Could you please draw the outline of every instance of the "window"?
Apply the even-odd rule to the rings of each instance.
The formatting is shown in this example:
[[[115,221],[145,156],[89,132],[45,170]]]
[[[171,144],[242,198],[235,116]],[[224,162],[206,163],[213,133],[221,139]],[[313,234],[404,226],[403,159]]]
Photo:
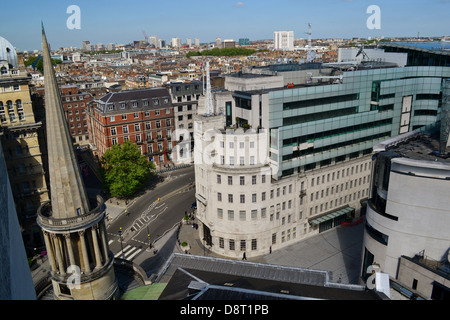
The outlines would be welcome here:
[[[244,176],[240,176],[240,185],[245,185],[245,177]]]
[[[235,249],[235,241],[232,239],[230,239],[229,242],[229,250],[234,251]]]
[[[239,213],[239,217],[241,221],[245,221],[246,219],[246,211],[244,210],[240,210]]]
[[[228,210],[228,220],[233,221],[234,219],[234,210]]]
[[[223,209],[219,208],[217,210],[217,215],[219,219],[222,219],[223,217]]]
[[[233,203],[233,194],[228,194],[228,201],[229,203]]]
[[[253,176],[252,177],[252,184],[255,185],[256,183],[257,176],[255,175]]]
[[[110,116],[110,122],[115,122],[115,116]]]
[[[135,129],[136,133],[138,131],[140,131],[140,124],[138,123],[136,124],[135,125]]]
[[[253,194],[252,195],[252,202],[255,203],[257,202],[257,194],[255,193]]]
[[[218,198],[218,202],[219,200],[221,203],[222,199],[222,195],[219,191],[217,194]]]
[[[245,203],[245,196],[246,195],[242,194],[240,196],[240,203]]]
[[[117,128],[113,127],[111,129],[111,135],[116,135],[116,129]]]
[[[221,175],[217,175],[217,184],[221,184]]]
[[[240,249],[241,251],[245,251],[246,249],[246,240],[240,240]]]
[[[257,250],[257,239],[252,239],[251,244],[251,250]]]
[[[251,210],[251,218],[252,220],[256,220],[257,218],[257,211],[258,210],[255,209]]]
[[[228,185],[232,185],[233,183],[233,177],[232,176],[228,176]]]

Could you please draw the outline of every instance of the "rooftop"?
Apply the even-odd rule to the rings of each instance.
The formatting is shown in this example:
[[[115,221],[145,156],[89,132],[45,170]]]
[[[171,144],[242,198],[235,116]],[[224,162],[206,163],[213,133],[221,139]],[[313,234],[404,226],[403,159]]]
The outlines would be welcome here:
[[[437,126],[425,132],[414,132],[400,136],[394,138],[386,141],[378,146],[384,145],[385,149],[398,155],[401,157],[408,158],[413,160],[432,161],[436,161],[450,164],[450,155],[447,147],[447,153],[443,154],[440,153],[440,131],[439,126]]]
[[[436,53],[444,55],[450,55],[450,42],[438,41],[418,41],[416,42],[410,41],[406,42],[386,42],[379,45],[386,47],[395,47],[405,49],[412,49],[425,52],[432,53],[436,54]]]
[[[329,275],[327,271],[282,266],[217,258],[180,254],[173,254],[171,258],[158,276],[158,283],[167,283],[159,298],[161,300],[178,300],[191,299],[195,300],[252,299],[267,299],[282,300],[305,299],[318,299],[378,300],[383,299],[373,291],[366,290],[364,286],[333,283],[329,281]]]

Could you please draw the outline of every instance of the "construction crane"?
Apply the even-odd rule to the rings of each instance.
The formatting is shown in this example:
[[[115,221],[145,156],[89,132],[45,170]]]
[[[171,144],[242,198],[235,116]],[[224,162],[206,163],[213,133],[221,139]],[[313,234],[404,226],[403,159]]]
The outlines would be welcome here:
[[[146,30],[142,30],[142,32],[146,41],[148,42],[148,36],[145,31]]]
[[[34,72],[36,70],[36,66],[38,62],[41,58],[41,55],[38,55],[37,59],[33,62],[31,66],[32,66]]]

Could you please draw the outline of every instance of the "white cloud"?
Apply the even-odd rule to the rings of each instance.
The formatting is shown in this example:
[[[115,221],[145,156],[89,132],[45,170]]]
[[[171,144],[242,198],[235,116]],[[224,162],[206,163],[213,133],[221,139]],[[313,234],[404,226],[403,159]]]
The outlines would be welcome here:
[[[242,2],[236,2],[238,3],[234,4],[234,7],[243,7],[245,4]]]

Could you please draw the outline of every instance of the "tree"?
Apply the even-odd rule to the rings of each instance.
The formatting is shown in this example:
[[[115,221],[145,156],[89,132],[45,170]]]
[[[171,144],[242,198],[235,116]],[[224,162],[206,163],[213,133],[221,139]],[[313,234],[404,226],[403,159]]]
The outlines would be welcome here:
[[[43,73],[43,59],[44,58],[40,57],[38,62],[36,63],[35,68],[41,73]],[[38,56],[34,56],[36,57],[31,57],[28,59],[24,61],[25,66],[28,66],[33,64],[38,58]],[[51,59],[53,65],[61,64],[62,62],[61,60],[57,59]]]
[[[112,197],[129,197],[135,193],[148,181],[152,174],[154,168],[154,164],[147,160],[146,156],[141,154],[141,152],[137,146],[130,141],[126,141],[123,145],[118,144],[114,145],[106,151],[100,161],[101,165],[101,171],[105,185],[109,190]]]

